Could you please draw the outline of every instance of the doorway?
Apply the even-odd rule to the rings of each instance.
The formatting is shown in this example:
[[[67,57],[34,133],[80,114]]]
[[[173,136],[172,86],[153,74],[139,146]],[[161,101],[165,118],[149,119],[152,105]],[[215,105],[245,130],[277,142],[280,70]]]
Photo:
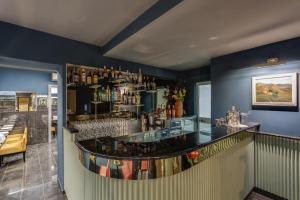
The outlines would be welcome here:
[[[63,137],[62,133],[63,121],[63,115],[64,111],[63,106],[63,73],[63,68],[59,65],[52,64],[33,61],[23,60],[5,57],[0,56],[0,60],[1,74],[5,78],[1,78],[0,83],[1,81],[0,88],[4,86],[3,90],[9,86],[12,87],[17,87],[14,90],[18,88],[22,89],[21,91],[28,91],[22,88],[25,87],[31,88],[40,87],[39,84],[41,84],[41,80],[36,80],[37,76],[34,75],[38,72],[47,74],[48,79],[53,72],[57,73],[57,81],[54,83],[52,79],[51,84],[57,84],[57,90],[56,95],[60,98],[57,98],[57,131],[56,140],[50,144],[40,145],[38,143],[38,147],[48,152],[49,148],[53,147],[53,149],[57,151],[53,155],[54,159],[50,156],[40,156],[40,158],[45,159],[50,159],[57,164],[47,168],[52,171],[50,177],[47,170],[41,170],[49,179],[49,181],[53,181],[54,185],[61,190],[63,190],[64,183],[63,178]],[[37,90],[39,95],[32,95],[32,99],[35,100],[31,102],[36,102],[36,105],[30,105],[29,109],[39,109],[36,107],[40,106],[40,109],[45,108],[42,112],[48,112],[47,103],[47,97],[45,98],[44,96],[48,96],[48,83],[43,82],[45,83],[45,94],[43,91]],[[14,73],[11,79],[3,73],[3,69],[15,70],[17,71],[21,70],[25,72],[18,76],[19,73]],[[20,158],[18,164],[22,165],[31,164],[29,157],[24,164]],[[40,119],[44,121],[48,124],[48,116],[44,117],[37,117],[31,119]],[[39,153],[44,153],[38,149],[32,147],[27,150],[33,150]],[[30,152],[26,155],[33,156],[33,160],[38,157]],[[27,189],[20,187],[18,191],[22,191],[21,193]],[[48,130],[46,130],[46,139],[48,142]],[[42,188],[47,185],[42,185],[39,189],[44,189]],[[38,173],[34,175],[41,177]],[[15,110],[15,105],[11,107]],[[48,129],[48,125],[46,125],[45,129]],[[1,169],[5,170],[7,168],[3,167]],[[4,84],[5,79],[8,83]],[[44,178],[44,183],[46,184],[45,179]],[[15,80],[12,83],[11,80]],[[29,78],[33,76],[33,78]],[[44,163],[43,161],[40,163]]]
[[[197,94],[197,113],[199,121],[199,125],[200,131],[210,130],[211,126],[211,83],[209,82],[199,82],[201,83],[197,83],[197,88],[196,86]]]
[[[54,140],[56,139],[57,131],[57,106],[58,94],[58,90],[57,85],[53,85],[49,84],[48,87],[48,142],[51,143],[53,139]]]

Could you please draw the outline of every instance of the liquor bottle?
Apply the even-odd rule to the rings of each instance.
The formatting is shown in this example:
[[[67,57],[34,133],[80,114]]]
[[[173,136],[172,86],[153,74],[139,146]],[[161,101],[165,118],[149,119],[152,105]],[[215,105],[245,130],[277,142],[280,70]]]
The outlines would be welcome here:
[[[110,101],[110,97],[111,93],[110,95],[110,90],[109,86],[106,86],[105,95],[105,101]]]
[[[142,84],[142,81],[140,84],[139,82],[138,78],[139,79],[138,77],[140,76],[138,74],[134,74],[134,80],[136,85],[139,85],[139,88]]]
[[[140,105],[141,103],[141,97],[139,93],[136,93],[135,99],[136,103],[136,105]]]
[[[86,84],[86,73],[84,67],[81,71],[81,82],[82,84]]]
[[[122,97],[120,88],[117,88],[117,93],[116,102],[118,100],[122,103],[123,100]]]
[[[96,102],[98,101],[98,94],[96,88],[93,94],[93,101]]]
[[[93,76],[93,84],[98,84],[98,72],[99,71],[95,70]]]
[[[108,100],[109,102],[112,101],[112,91],[109,87]]]
[[[140,68],[139,70],[138,79],[138,84],[141,85],[142,85],[143,79],[142,73]]]
[[[79,75],[77,70],[75,70],[75,73],[73,77],[73,82],[76,84],[80,83],[79,82]]]
[[[121,68],[121,66],[119,66],[118,77],[120,79],[122,79],[123,78]]]
[[[134,84],[134,80],[133,73],[129,73],[129,77],[128,75],[129,79],[129,83],[130,83]]]
[[[113,88],[112,90],[111,101],[114,102],[116,101],[117,97],[117,93],[116,88]]]
[[[172,116],[172,110],[170,105],[168,105],[167,114],[168,112],[167,117],[169,120]]]
[[[99,68],[98,71],[99,72],[98,75],[98,81],[99,83],[102,78],[103,80],[103,73],[102,69]]]
[[[168,118],[168,114],[167,111],[168,113],[167,108],[165,105],[165,108],[163,110],[163,118],[166,119]]]
[[[106,66],[104,64],[103,74],[103,78],[108,78],[108,72]]]
[[[127,98],[128,103],[127,101],[128,105],[131,105],[132,103],[132,97],[131,92],[129,92]]]
[[[108,71],[108,81],[112,81],[112,68],[110,70],[106,70]]]
[[[125,79],[126,77],[126,82],[129,83],[130,83],[130,75],[128,69],[126,72],[126,76]]]
[[[89,71],[86,79],[87,80],[87,84],[90,85],[92,84],[92,78],[91,71]]]
[[[124,105],[127,105],[127,92],[125,89],[122,97],[122,101]]]
[[[147,86],[146,77],[145,75],[143,78],[143,83],[142,83],[144,91],[145,90],[147,90]]]
[[[173,104],[172,109],[172,116],[170,117],[175,118],[175,114],[176,110],[175,112],[175,106]]]
[[[106,98],[105,89],[106,88],[102,87],[101,97],[101,101],[106,101]]]
[[[151,90],[156,90],[156,85],[154,76],[151,83]]]
[[[111,71],[110,72],[111,76],[111,80],[114,80],[115,78],[115,71],[113,67],[111,67]]]
[[[146,90],[151,90],[151,85],[149,77],[147,77],[146,84]]]
[[[102,91],[103,90],[99,89],[98,94],[98,101],[101,102],[102,100]]]

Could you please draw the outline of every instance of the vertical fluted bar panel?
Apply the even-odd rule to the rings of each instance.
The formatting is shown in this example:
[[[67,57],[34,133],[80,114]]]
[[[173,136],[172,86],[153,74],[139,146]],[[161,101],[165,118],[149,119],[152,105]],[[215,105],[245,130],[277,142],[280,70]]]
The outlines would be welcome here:
[[[189,169],[175,175],[157,179],[143,180],[125,180],[102,177],[86,169],[80,162],[78,158],[78,151],[76,146],[71,140],[70,133],[65,133],[65,157],[68,161],[65,166],[66,193],[69,200],[239,200],[244,198],[254,186],[254,142],[252,137],[246,139],[233,146],[232,148],[225,150],[212,156]],[[78,185],[75,190],[72,185]]]
[[[280,196],[286,198],[290,200],[300,200],[300,176],[299,178],[300,165],[299,160],[300,162],[300,141],[290,138],[277,137],[270,135],[266,135],[256,134],[255,137],[255,172],[256,187],[257,187]]]

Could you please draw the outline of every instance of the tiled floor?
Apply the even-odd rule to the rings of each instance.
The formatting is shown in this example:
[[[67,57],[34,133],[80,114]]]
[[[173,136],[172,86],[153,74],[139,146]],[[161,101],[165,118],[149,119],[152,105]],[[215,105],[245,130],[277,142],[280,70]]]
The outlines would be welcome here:
[[[4,162],[0,169],[0,199],[3,200],[65,200],[66,198],[60,190],[57,181],[57,165],[56,161],[57,155],[57,151],[55,141],[50,144],[42,144],[32,145],[28,146],[28,149],[26,155],[26,161],[24,164],[21,154],[19,155],[9,157],[5,157]]]

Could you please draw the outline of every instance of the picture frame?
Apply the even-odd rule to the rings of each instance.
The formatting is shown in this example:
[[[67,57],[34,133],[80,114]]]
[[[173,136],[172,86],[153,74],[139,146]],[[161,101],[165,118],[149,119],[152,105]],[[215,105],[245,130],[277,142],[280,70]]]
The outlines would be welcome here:
[[[48,105],[48,96],[46,95],[37,95],[37,106],[47,107]]]
[[[278,74],[268,75],[264,76],[252,77],[252,109],[268,110],[291,111],[298,111],[298,73],[285,73],[283,74]]]

